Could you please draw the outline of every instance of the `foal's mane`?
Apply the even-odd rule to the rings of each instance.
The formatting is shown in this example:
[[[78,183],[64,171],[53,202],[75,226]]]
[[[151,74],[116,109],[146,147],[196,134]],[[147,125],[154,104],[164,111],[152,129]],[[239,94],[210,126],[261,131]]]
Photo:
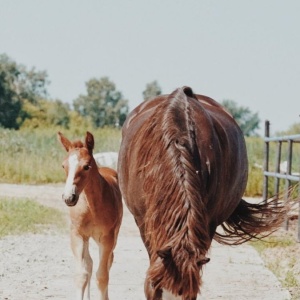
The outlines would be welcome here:
[[[189,87],[178,89],[159,103],[152,117],[145,121],[135,142],[140,148],[138,160],[138,174],[144,178],[143,190],[147,209],[145,217],[145,238],[150,250],[151,258],[151,265],[148,272],[148,276],[155,288],[164,287],[176,294],[182,294],[183,298],[198,292],[201,281],[199,270],[201,263],[210,245],[206,208],[201,198],[200,193],[202,187],[200,174],[201,170],[200,156],[195,137],[196,133],[196,127],[193,120],[191,101],[198,101]]]

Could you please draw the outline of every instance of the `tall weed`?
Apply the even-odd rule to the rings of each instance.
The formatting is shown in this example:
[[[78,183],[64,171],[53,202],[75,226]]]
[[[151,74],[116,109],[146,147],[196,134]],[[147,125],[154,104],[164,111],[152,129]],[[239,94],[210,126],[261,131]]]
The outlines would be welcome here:
[[[92,132],[95,138],[95,147],[94,152],[119,151],[121,140],[121,130],[112,128],[92,129],[94,128],[77,126],[68,130],[54,127],[41,129],[22,129],[18,131],[3,129],[0,128],[0,182],[13,183],[27,183],[34,184],[63,182],[65,178],[64,172],[61,169],[61,163],[66,154],[65,151],[58,141],[56,136],[58,131],[61,131],[71,140],[79,138],[83,140],[87,129]],[[258,137],[246,138],[249,163],[249,171],[248,182],[246,190],[246,196],[262,196],[263,178],[264,142],[262,138]],[[300,164],[300,144],[294,145],[293,171],[299,172]],[[270,170],[274,171],[276,158],[276,145],[271,145],[270,150]],[[274,181],[271,177],[269,184],[269,194],[274,195]],[[282,150],[282,161],[286,159],[287,155],[287,149],[285,144]],[[281,180],[281,188],[284,187],[285,181]]]
[[[264,143],[263,138],[257,137],[247,137],[246,140],[247,149],[248,153],[249,167],[248,182],[246,190],[246,196],[262,196],[263,184],[264,175],[263,177],[264,161]],[[271,142],[269,145],[269,172],[276,172],[277,160],[277,143]],[[292,169],[292,173],[295,172],[297,173],[300,172],[300,143],[295,143],[293,146]],[[275,178],[269,176],[268,185],[268,197],[274,196],[275,192]],[[283,143],[281,151],[281,162],[288,160],[288,147],[287,143]],[[284,191],[286,182],[284,179],[279,179],[279,191],[280,195]],[[292,186],[296,186],[297,182],[291,182]]]
[[[62,182],[65,176],[61,169],[61,162],[66,154],[65,151],[59,143],[56,136],[60,128],[54,128],[50,129],[27,129],[16,131],[14,130],[0,129],[0,182],[13,183],[29,183],[33,184]],[[118,151],[120,144],[121,134],[119,129],[104,128],[91,131],[95,138],[95,152],[114,151]],[[68,138],[73,139],[78,138],[83,140],[86,132],[82,129],[80,133],[64,129],[63,132]]]
[[[4,197],[5,198],[0,197],[0,238],[7,235],[13,235],[26,233],[31,232],[35,233],[52,230],[63,230],[66,226],[65,218],[63,213],[53,208],[43,206],[32,200],[24,198],[25,199],[16,199]]]

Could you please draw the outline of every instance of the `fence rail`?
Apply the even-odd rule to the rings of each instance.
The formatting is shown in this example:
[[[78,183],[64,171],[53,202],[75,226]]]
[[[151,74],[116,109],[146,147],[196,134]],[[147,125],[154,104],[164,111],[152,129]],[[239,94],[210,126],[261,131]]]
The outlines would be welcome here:
[[[281,179],[284,179],[292,181],[299,181],[299,176],[297,175],[291,175],[283,174],[279,173],[271,172],[264,171],[264,175],[269,177],[273,177]],[[265,198],[264,200],[266,200]]]
[[[264,155],[264,169],[263,176],[264,174],[263,191],[263,200],[266,202],[269,196],[268,192],[269,188],[269,177],[275,178],[274,187],[274,192],[271,196],[278,199],[280,190],[280,181],[281,179],[285,180],[284,195],[285,200],[289,199],[290,197],[292,182],[296,182],[300,183],[300,178],[300,173],[294,174],[292,173],[292,169],[293,147],[294,143],[300,143],[300,134],[295,135],[291,135],[276,137],[270,137],[270,122],[265,120]],[[275,164],[275,172],[269,170],[270,162],[270,143],[274,143],[277,144],[277,148]],[[284,172],[281,171],[282,146],[285,142],[288,145],[286,163]],[[300,242],[300,218],[298,217],[298,227],[297,238]],[[284,226],[286,230],[288,230],[289,224],[289,218],[286,219]],[[300,215],[300,205],[298,208],[298,216]],[[300,184],[298,194],[300,199]],[[299,168],[300,171],[300,165]]]
[[[279,137],[265,137],[265,141],[269,142],[273,141],[284,142],[288,142],[289,140],[293,140],[293,142],[300,143],[300,134],[296,134],[298,135],[291,135]]]

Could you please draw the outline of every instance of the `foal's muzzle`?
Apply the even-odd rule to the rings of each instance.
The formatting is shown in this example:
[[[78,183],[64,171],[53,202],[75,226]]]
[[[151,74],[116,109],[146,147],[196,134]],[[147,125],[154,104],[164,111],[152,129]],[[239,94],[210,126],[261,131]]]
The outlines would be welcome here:
[[[65,201],[66,205],[71,206],[75,206],[77,204],[79,197],[79,195],[76,190],[76,186],[75,185],[72,187],[72,191],[67,195],[65,193],[62,195],[62,199]]]

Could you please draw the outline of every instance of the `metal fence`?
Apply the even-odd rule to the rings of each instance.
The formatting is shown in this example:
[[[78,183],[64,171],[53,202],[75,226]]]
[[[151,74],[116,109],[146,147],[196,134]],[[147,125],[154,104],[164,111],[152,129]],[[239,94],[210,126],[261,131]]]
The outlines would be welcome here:
[[[265,125],[264,150],[264,169],[263,176],[264,174],[263,191],[263,200],[265,201],[271,196],[274,198],[278,199],[280,194],[284,196],[285,201],[290,198],[291,188],[293,182],[297,182],[300,183],[300,165],[299,166],[298,173],[292,173],[293,151],[293,145],[296,143],[300,143],[300,134],[276,137],[270,137],[270,122],[266,120]],[[273,165],[273,170],[270,170],[270,144],[274,143],[276,147],[276,154],[275,161]],[[274,177],[274,192],[269,196],[269,177]],[[282,162],[282,146],[286,143],[287,145],[287,150],[286,159]],[[300,219],[298,216],[298,231],[297,236],[299,242],[300,240]],[[285,180],[284,191],[280,191],[280,180]],[[284,226],[286,230],[288,230],[289,224],[289,218],[286,218]],[[298,186],[298,194],[300,198],[300,184]],[[300,215],[300,205],[298,208],[298,215]]]

